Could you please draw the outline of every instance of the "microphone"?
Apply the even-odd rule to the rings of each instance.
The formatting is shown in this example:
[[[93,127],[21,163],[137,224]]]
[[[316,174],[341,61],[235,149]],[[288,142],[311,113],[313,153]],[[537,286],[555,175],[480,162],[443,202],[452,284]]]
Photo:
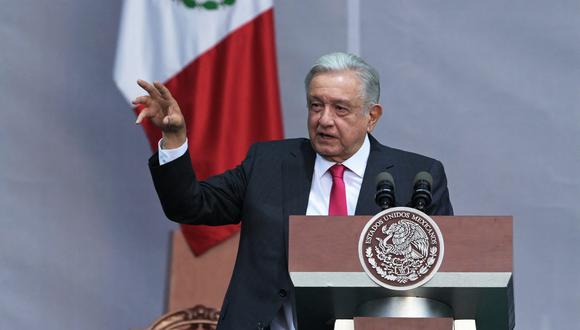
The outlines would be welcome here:
[[[378,174],[376,178],[376,187],[377,191],[375,195],[375,201],[379,207],[383,210],[387,209],[391,207],[395,206],[395,192],[394,194],[395,187],[394,180],[391,174],[385,171]]]
[[[411,202],[412,207],[420,211],[424,211],[428,208],[431,203],[432,199],[431,189],[433,180],[431,174],[427,172],[423,171],[416,174],[413,183],[413,192]]]

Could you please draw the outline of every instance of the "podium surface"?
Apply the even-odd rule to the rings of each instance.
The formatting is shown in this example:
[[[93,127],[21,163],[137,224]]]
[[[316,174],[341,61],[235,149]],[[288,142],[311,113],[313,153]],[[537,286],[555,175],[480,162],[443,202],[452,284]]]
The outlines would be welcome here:
[[[330,320],[337,319],[351,319],[356,316],[357,308],[367,301],[391,297],[421,297],[435,300],[451,306],[455,319],[475,319],[479,330],[511,330],[514,326],[513,291],[513,241],[512,216],[438,216],[432,217],[440,228],[445,242],[445,253],[440,269],[431,280],[421,287],[406,291],[392,291],[379,286],[367,276],[359,262],[358,249],[359,234],[371,216],[335,217],[313,216],[291,216],[289,224],[289,273],[295,288],[298,327],[304,329],[327,329]]]

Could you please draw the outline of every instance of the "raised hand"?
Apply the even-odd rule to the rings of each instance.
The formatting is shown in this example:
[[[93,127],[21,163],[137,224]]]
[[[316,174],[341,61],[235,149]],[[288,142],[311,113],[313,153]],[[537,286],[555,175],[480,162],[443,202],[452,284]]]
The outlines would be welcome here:
[[[156,126],[162,130],[163,136],[163,144],[164,148],[175,148],[183,144],[186,140],[186,134],[185,121],[178,104],[169,91],[164,85],[159,82],[155,82],[151,84],[143,80],[138,80],[137,84],[146,91],[149,95],[140,96],[132,101],[134,107],[143,106],[142,110],[137,117],[136,123],[140,124],[146,117]]]

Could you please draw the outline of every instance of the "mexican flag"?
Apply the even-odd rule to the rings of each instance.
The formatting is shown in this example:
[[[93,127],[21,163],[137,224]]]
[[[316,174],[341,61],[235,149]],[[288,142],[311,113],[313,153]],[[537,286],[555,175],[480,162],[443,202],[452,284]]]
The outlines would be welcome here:
[[[202,179],[222,172],[239,164],[253,142],[283,138],[283,133],[278,84],[274,36],[273,5],[271,0],[232,0],[210,1],[176,0],[125,0],[122,15],[114,72],[114,80],[128,102],[145,93],[136,83],[137,79],[164,82],[181,107],[187,124],[189,151],[197,176]],[[239,229],[239,225],[215,227],[182,225],[182,229],[193,252],[198,255],[229,237]],[[162,132],[146,121],[143,126],[152,149],[156,150]]]

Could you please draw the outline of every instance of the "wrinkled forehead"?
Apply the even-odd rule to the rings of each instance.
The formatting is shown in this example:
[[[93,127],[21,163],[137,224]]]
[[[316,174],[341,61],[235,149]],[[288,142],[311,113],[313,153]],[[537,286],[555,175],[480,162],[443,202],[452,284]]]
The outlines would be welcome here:
[[[325,76],[347,76],[354,79],[355,80],[357,85],[362,89],[363,84],[363,80],[360,76],[358,71],[350,69],[346,69],[342,70],[332,70],[316,72],[312,77],[309,83],[308,89],[312,86],[312,82],[318,77]]]
[[[355,71],[349,70],[341,70],[339,71],[328,71],[315,74],[309,84],[309,87],[307,91],[307,99],[310,100],[316,98],[326,101],[346,101],[355,102],[364,97],[364,91],[362,81]]]

